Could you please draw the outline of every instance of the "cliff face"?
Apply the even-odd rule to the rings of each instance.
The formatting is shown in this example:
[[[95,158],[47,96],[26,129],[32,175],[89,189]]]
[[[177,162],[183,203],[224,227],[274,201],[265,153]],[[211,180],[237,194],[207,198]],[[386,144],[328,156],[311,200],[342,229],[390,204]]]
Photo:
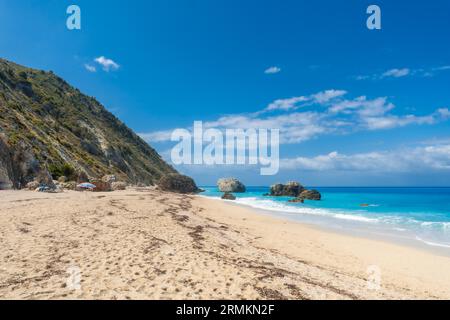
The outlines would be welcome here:
[[[4,142],[1,136],[0,137],[0,190],[5,189],[11,189],[13,186],[12,180],[14,180],[13,178],[13,174],[11,156],[10,151],[8,147]]]
[[[121,179],[133,183],[153,184],[163,175],[177,172],[173,168],[163,161],[158,153],[93,98],[84,95],[51,72],[47,72],[28,68],[0,59],[0,189],[22,186],[33,179],[41,170],[48,170],[54,177],[74,173],[85,173],[90,177],[100,177],[107,174],[115,174]]]

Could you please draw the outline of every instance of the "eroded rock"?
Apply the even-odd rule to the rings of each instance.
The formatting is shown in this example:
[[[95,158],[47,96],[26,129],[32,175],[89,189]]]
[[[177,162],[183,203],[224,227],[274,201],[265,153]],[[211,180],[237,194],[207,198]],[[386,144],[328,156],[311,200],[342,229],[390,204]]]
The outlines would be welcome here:
[[[197,193],[201,191],[197,186],[192,178],[183,175],[177,174],[170,174],[162,177],[158,184],[159,189],[172,192],[186,194],[193,193]]]
[[[220,179],[217,183],[217,185],[220,191],[226,193],[242,193],[246,192],[246,188],[244,184],[238,180],[234,178],[223,178],[225,179]]]
[[[236,196],[235,196],[231,193],[227,193],[229,192],[225,193],[224,194],[222,197],[222,199],[227,200],[236,200]]]
[[[289,182],[286,184],[276,184],[271,186],[269,196],[280,196],[297,197],[300,193],[304,191],[305,189],[300,183],[296,182]]]
[[[308,200],[320,201],[322,197],[320,192],[316,190],[304,190],[298,197],[299,199]]]

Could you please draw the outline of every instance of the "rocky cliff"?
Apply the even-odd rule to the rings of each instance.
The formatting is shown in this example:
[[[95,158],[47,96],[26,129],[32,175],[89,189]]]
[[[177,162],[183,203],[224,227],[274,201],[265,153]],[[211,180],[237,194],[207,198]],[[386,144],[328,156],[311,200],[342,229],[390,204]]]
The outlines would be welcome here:
[[[166,174],[177,173],[174,169],[162,160],[157,152],[93,98],[86,96],[53,73],[28,68],[0,59],[0,189],[18,188],[33,180],[40,172],[48,170],[54,177],[70,175],[85,174],[91,177],[100,177],[107,174],[113,174],[131,183],[153,184]]]

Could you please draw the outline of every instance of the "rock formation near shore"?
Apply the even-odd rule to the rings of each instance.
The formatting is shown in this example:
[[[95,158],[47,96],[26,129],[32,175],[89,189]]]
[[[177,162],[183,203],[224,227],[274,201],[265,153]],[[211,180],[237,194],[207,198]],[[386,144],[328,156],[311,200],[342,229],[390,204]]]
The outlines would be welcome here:
[[[228,200],[236,200],[236,196],[235,196],[231,193],[227,193],[229,192],[225,193],[224,194],[221,198],[221,199]]]
[[[0,190],[5,189],[9,189],[13,188],[14,172],[12,167],[13,163],[12,163],[10,150],[6,144],[0,136]]]
[[[289,182],[285,185],[281,184],[276,184],[271,186],[269,196],[280,196],[297,197],[300,193],[304,191],[305,189],[302,185],[297,182]]]
[[[266,194],[266,196],[281,197],[279,196],[293,197],[294,199],[289,200],[289,202],[296,203],[302,203],[306,200],[310,200],[319,201],[321,200],[321,195],[319,191],[315,190],[308,190],[299,183],[297,182],[289,182],[286,184],[276,184],[271,186],[269,194]]]
[[[309,200],[320,201],[321,199],[321,195],[319,191],[315,190],[304,190],[298,197],[298,199],[305,200]]]
[[[158,183],[158,186],[160,190],[178,193],[187,194],[198,193],[203,190],[199,189],[192,178],[183,175],[177,174],[170,174],[162,177]]]
[[[242,193],[246,192],[246,188],[244,184],[238,180],[234,178],[223,178],[225,179],[220,179],[217,183],[218,187],[221,192],[228,193]]]
[[[137,184],[153,185],[164,175],[176,173],[175,169],[162,160],[157,152],[93,98],[82,94],[79,90],[71,86],[53,73],[27,68],[0,58],[0,189],[20,188],[37,178],[38,173],[49,172],[55,180],[62,176],[74,181],[86,182],[90,178],[98,178],[110,174],[117,176],[119,180]]]

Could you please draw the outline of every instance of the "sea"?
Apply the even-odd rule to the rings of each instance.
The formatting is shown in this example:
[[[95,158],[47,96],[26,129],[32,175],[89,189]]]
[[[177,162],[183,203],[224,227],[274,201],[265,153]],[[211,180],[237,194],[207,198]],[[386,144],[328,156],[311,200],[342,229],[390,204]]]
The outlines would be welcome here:
[[[439,252],[450,254],[450,187],[308,187],[322,192],[322,201],[307,201],[303,203],[289,203],[290,197],[275,197],[265,196],[269,191],[269,187],[247,187],[247,193],[235,194],[238,198],[233,203],[257,209],[264,213],[300,222],[357,235],[379,238],[416,246],[439,249]],[[217,187],[202,187],[205,191],[202,196],[221,199],[222,194]]]

